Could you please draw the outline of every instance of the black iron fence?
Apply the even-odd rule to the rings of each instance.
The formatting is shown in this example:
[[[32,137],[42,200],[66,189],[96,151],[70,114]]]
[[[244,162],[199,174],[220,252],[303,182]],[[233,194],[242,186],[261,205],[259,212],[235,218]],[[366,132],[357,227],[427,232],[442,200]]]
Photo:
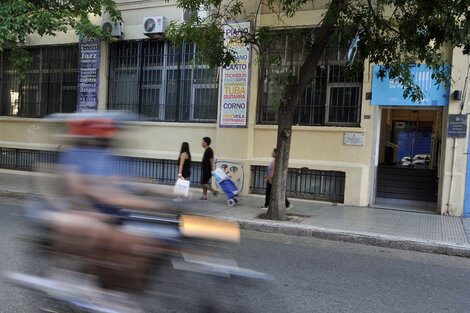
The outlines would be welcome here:
[[[310,199],[324,200],[336,202],[344,202],[345,173],[336,171],[327,171],[313,170],[305,168],[298,169],[294,168],[288,169],[287,190],[287,196],[292,197]],[[178,172],[178,164],[177,160],[171,160],[144,158],[121,156],[116,156],[118,172],[123,175],[143,179],[147,181],[170,185],[174,183]],[[59,161],[60,151],[48,151],[27,149],[5,148],[0,146],[0,168],[30,171],[34,170],[47,172],[55,166]],[[266,185],[264,177],[267,173],[267,167],[263,166],[252,166],[252,183],[250,187],[250,192],[260,194],[265,193]],[[200,179],[202,170],[200,162],[192,162],[191,171],[191,180],[192,186],[200,186]]]
[[[36,168],[39,170],[47,170],[49,166],[57,163],[58,161],[59,152],[55,151],[47,151],[24,149],[8,148],[0,147],[0,168],[6,169],[10,169],[30,171],[34,170]]]
[[[138,178],[142,178],[147,180],[164,184],[174,184],[177,177],[179,163],[175,160],[153,159],[149,158],[127,157],[119,156],[117,159],[119,173],[126,176]],[[190,180],[192,186],[200,186],[200,179],[202,172],[201,162],[197,162],[191,161],[191,173]]]
[[[329,171],[313,170],[305,168],[289,168],[288,173],[286,191],[288,197],[292,197],[310,199],[323,200],[344,203],[345,172]],[[266,188],[266,184],[264,180],[264,176],[267,175],[267,166],[252,166],[252,183],[249,190],[253,193],[261,194],[265,193]]]
[[[164,184],[174,184],[178,173],[178,164],[177,160],[169,160],[133,157],[121,156],[117,156],[116,159],[119,174],[142,179],[152,182],[156,182]],[[47,172],[55,166],[59,161],[60,151],[48,151],[27,149],[5,148],[0,146],[0,168],[29,171],[35,170],[40,171]],[[192,186],[200,186],[200,180],[202,168],[200,162],[192,162],[191,167],[191,180]]]

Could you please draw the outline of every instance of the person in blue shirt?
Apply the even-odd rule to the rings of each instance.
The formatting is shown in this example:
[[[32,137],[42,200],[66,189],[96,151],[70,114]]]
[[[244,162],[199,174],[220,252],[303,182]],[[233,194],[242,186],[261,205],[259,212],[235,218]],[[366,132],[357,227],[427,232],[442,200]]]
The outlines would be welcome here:
[[[148,210],[166,210],[169,206],[159,202],[151,201],[135,195],[126,188],[123,188],[123,178],[118,170],[116,159],[110,147],[114,136],[118,130],[117,125],[112,119],[101,118],[91,119],[71,119],[68,123],[70,130],[67,136],[74,141],[74,145],[62,152],[59,162],[61,175],[71,196],[78,199],[83,205],[87,202],[103,213],[118,216],[122,214],[122,208],[130,208]],[[155,189],[155,191],[166,195],[165,191]]]

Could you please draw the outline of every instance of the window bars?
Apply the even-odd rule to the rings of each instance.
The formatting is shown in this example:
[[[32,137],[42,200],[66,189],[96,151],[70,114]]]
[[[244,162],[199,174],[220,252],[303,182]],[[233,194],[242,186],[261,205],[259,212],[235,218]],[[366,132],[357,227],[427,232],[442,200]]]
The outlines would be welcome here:
[[[207,65],[194,63],[198,52],[194,44],[183,43],[181,47],[171,46],[167,41],[151,40],[145,41],[131,41],[114,43],[111,47],[110,72],[108,103],[108,108],[128,111],[143,114],[155,121],[210,122],[215,122],[217,117],[218,89],[219,78],[217,69],[210,69]]]
[[[346,52],[341,49],[338,38],[331,41],[323,55],[312,80],[302,95],[294,115],[294,125],[308,125],[359,126],[360,118],[363,72],[346,71],[345,66],[347,62]],[[260,85],[260,98],[258,110],[258,124],[276,124],[278,113],[276,106],[282,96],[280,91],[282,90],[281,86],[282,76],[289,72],[296,73],[306,56],[306,48],[300,44],[305,41],[295,39],[299,36],[305,36],[310,33],[307,29],[301,34],[296,34],[288,31],[279,33],[279,41],[267,51],[273,55],[277,55],[280,60],[276,65],[263,64]]]
[[[77,99],[78,67],[78,44],[73,45],[53,46],[30,48],[27,49],[32,59],[31,65],[26,71],[24,81],[19,81],[18,72],[8,52],[4,52],[0,56],[0,115],[4,115],[28,117],[42,117],[49,114],[56,113],[67,113],[76,111]]]
[[[286,193],[288,197],[292,197],[308,199],[323,200],[344,203],[345,172],[333,171],[329,171],[313,170],[305,168],[289,168],[288,173],[286,187]],[[266,193],[266,184],[264,181],[264,176],[267,175],[267,167],[263,166],[252,166],[252,183],[249,190],[253,193],[260,194]]]

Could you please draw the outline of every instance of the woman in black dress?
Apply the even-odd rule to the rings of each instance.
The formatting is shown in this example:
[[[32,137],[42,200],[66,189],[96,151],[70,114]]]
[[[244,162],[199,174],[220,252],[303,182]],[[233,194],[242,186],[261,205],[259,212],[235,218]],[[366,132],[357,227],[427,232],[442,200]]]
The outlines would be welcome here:
[[[189,144],[187,142],[183,142],[181,147],[180,154],[178,161],[179,167],[178,174],[178,178],[182,178],[186,180],[189,180],[191,172],[190,170],[191,164],[191,156],[189,148]]]

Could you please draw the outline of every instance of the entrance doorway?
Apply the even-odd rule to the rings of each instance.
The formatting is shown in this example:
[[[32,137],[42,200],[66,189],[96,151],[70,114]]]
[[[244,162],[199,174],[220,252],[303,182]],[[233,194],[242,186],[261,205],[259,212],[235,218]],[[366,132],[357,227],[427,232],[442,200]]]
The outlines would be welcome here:
[[[440,156],[442,132],[442,110],[438,108],[427,109],[399,108],[381,108],[381,117],[380,138],[376,184],[376,194],[374,207],[432,213],[437,213]]]

